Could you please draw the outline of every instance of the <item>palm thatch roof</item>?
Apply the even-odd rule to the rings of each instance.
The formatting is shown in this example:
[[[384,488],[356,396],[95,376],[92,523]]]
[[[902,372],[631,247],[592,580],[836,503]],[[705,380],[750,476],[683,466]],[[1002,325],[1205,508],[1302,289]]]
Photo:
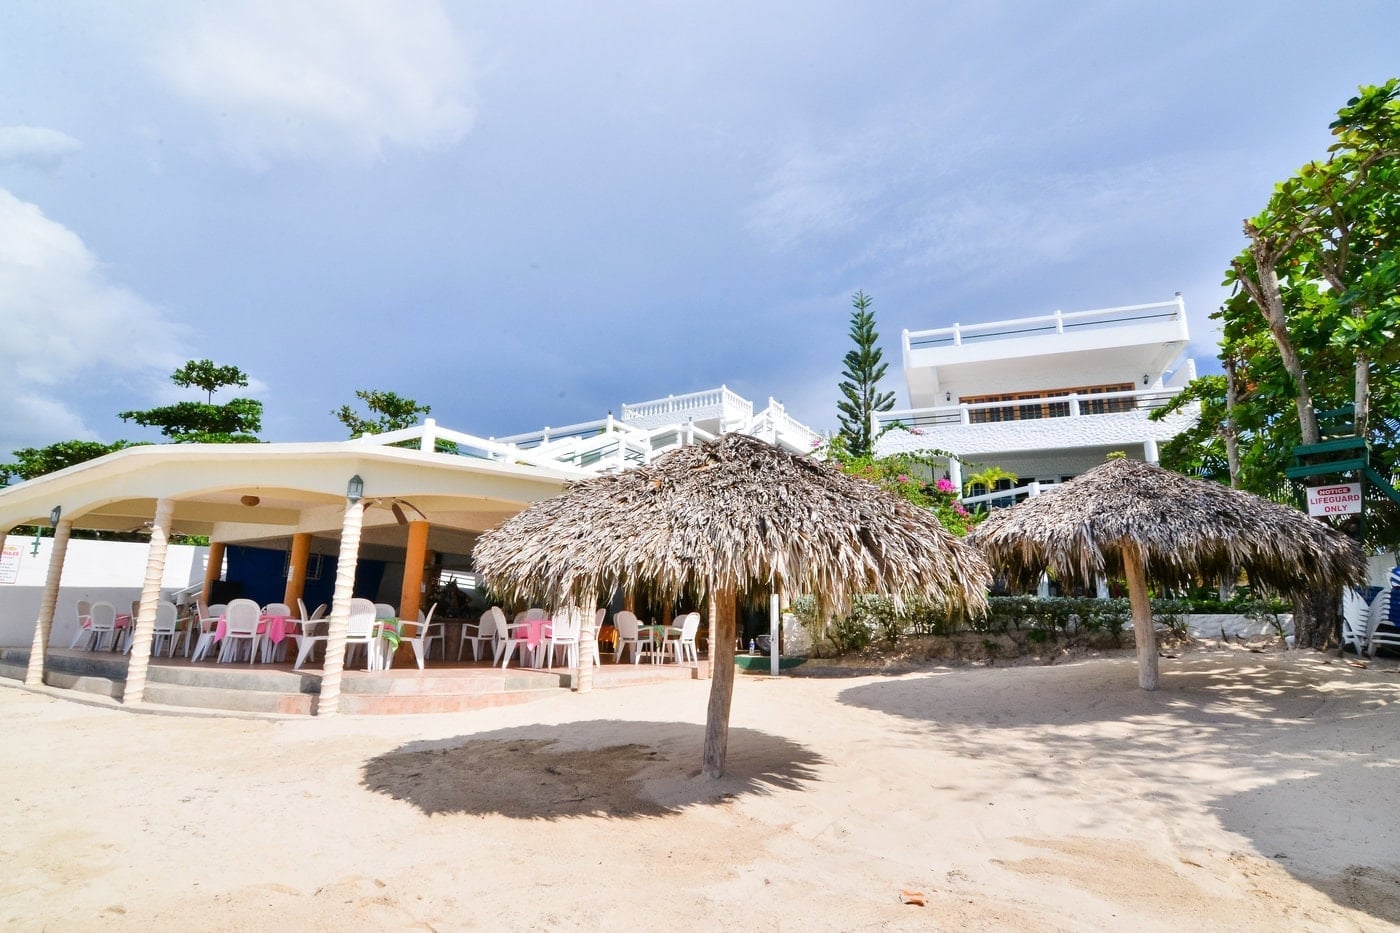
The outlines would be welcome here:
[[[683,589],[743,592],[755,586],[778,586],[785,592],[811,594],[832,609],[845,608],[854,594],[920,595],[941,600],[954,611],[975,614],[982,610],[990,575],[981,554],[945,529],[934,514],[828,464],[797,456],[745,435],[730,434],[711,444],[687,446],[638,469],[574,483],[558,496],[533,505],[480,538],[474,550],[474,563],[493,589],[509,597],[555,602],[566,593],[584,602],[646,582],[661,597],[677,597]]]
[[[1058,578],[1091,581],[1098,575],[1119,576],[1124,574],[1123,549],[1130,544],[1140,554],[1147,578],[1168,586],[1188,584],[1197,579],[1231,579],[1243,568],[1252,581],[1284,594],[1299,594],[1322,588],[1365,583],[1366,565],[1361,548],[1347,536],[1293,508],[1211,482],[1196,480],[1141,461],[1118,459],[1107,462],[1014,507],[996,512],[969,536],[1014,583],[1031,584],[1048,567]]]

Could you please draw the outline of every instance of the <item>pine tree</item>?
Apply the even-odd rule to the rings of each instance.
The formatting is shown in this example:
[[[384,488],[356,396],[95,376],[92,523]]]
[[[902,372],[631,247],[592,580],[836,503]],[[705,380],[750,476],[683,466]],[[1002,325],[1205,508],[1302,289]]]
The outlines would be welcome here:
[[[843,380],[838,386],[845,399],[838,402],[840,431],[851,456],[862,457],[872,453],[871,413],[892,410],[894,403],[894,393],[878,391],[878,384],[886,373],[887,364],[883,363],[869,297],[859,290],[853,298],[850,335],[856,347],[844,356]]]

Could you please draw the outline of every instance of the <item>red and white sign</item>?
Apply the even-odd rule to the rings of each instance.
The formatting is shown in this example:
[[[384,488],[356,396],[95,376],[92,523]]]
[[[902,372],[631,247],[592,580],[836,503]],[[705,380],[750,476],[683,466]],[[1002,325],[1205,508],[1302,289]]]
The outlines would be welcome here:
[[[19,569],[22,558],[22,550],[19,545],[11,544],[5,544],[0,552],[0,584],[12,584],[17,581]]]
[[[1308,513],[1312,516],[1355,514],[1360,513],[1362,501],[1361,483],[1350,483],[1307,488]]]

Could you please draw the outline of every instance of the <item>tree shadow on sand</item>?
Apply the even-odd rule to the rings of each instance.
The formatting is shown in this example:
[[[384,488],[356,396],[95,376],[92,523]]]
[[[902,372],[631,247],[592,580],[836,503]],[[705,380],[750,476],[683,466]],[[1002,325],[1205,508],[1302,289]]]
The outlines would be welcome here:
[[[717,803],[744,794],[766,794],[775,789],[799,789],[816,778],[816,769],[826,761],[803,746],[780,737],[751,729],[730,728],[724,777],[714,781],[699,774],[705,727],[697,724],[602,720],[516,727],[441,740],[413,742],[369,760],[363,768],[363,787],[412,804],[427,814],[499,815],[517,819],[558,819],[576,817],[640,818],[666,816],[691,806]],[[626,734],[631,740],[618,744],[618,736]]]
[[[1346,807],[1373,807],[1376,819],[1389,819],[1389,808],[1381,803],[1400,768],[1400,750],[1394,743],[1374,744],[1376,725],[1392,720],[1400,703],[1400,683],[1384,672],[1362,672],[1318,656],[1277,664],[1206,655],[1164,669],[1160,691],[1140,691],[1133,662],[1101,666],[1070,691],[1054,668],[976,672],[974,676],[928,676],[859,685],[840,692],[839,702],[901,718],[910,734],[936,734],[938,746],[962,758],[994,761],[994,772],[973,788],[933,783],[959,799],[978,802],[1014,800],[1018,806],[1054,808],[1080,790],[1087,772],[1113,776],[1088,790],[1105,815],[1142,797],[1196,814],[1206,808],[1225,829],[1249,838],[1263,856],[1337,903],[1391,922],[1400,921],[1400,865],[1392,863],[1389,836],[1368,819],[1343,821],[1337,815]],[[1231,785],[1216,792],[1198,781],[1201,773],[1228,775]],[[1368,787],[1365,800],[1343,800],[1342,793]]]

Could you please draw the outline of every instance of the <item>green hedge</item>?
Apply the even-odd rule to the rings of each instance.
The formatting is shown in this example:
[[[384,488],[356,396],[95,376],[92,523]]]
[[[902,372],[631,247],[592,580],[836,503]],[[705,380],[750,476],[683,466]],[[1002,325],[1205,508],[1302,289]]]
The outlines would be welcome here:
[[[860,651],[877,641],[892,645],[906,637],[951,634],[961,631],[994,634],[1024,631],[1032,642],[1079,633],[1108,633],[1118,638],[1131,620],[1131,606],[1126,598],[1103,599],[1082,597],[990,596],[987,615],[973,619],[952,618],[944,606],[920,600],[908,601],[898,610],[890,597],[857,596],[849,615],[825,620],[818,619],[813,599],[803,596],[792,601],[791,610],[813,633],[815,642],[825,638],[838,654]],[[1184,635],[1186,615],[1204,613],[1242,614],[1256,619],[1272,619],[1277,627],[1278,615],[1291,610],[1283,601],[1235,599],[1227,602],[1212,598],[1194,599],[1166,598],[1152,600],[1154,621]]]

